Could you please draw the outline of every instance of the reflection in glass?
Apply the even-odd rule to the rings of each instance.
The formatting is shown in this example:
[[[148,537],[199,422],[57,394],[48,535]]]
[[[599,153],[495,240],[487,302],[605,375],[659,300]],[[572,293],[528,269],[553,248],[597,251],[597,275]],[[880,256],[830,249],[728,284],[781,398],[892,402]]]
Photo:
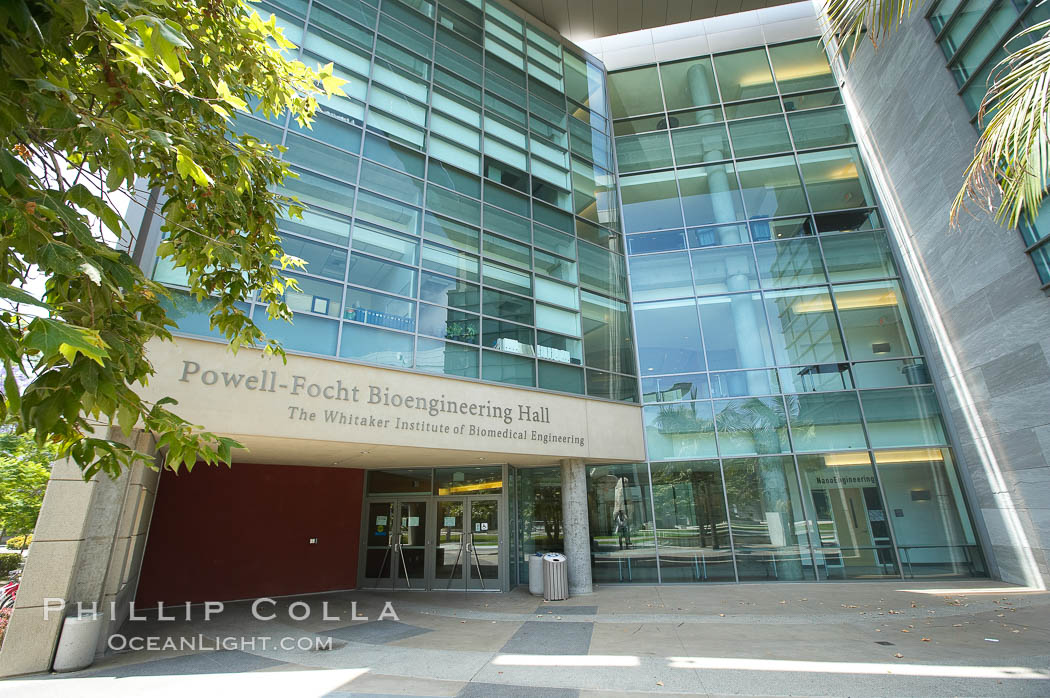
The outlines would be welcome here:
[[[632,300],[637,301],[656,300],[670,298],[690,297],[694,295],[689,257],[688,253],[681,252],[657,255],[637,256],[629,259],[630,272],[629,276],[632,289]]]
[[[630,314],[627,304],[583,291],[581,295],[582,322],[585,363],[588,367],[607,370],[631,375],[635,374],[634,351],[631,335]]]
[[[620,178],[620,184],[624,225],[624,231],[629,233],[668,228],[682,227],[683,223],[681,204],[674,172],[667,171],[625,176]]]
[[[808,209],[796,166],[794,157],[786,155],[777,157],[742,162],[738,164],[741,185],[746,209],[750,218],[760,218],[805,213]]]
[[[734,542],[739,580],[799,580],[813,577],[812,563],[806,538],[806,524],[793,461],[790,456],[767,456],[756,458],[724,459],[723,466],[729,506],[730,526]]]
[[[438,499],[435,503],[435,522],[434,527],[436,538],[434,561],[434,589],[463,589],[465,582],[464,563],[466,563],[465,528],[466,524],[464,506],[464,500],[443,501]]]
[[[883,361],[873,361],[854,364],[853,371],[856,378],[858,388],[904,387],[905,386],[927,384],[932,382],[925,360],[920,358],[908,358],[910,359]]]
[[[423,371],[472,378],[478,378],[479,357],[477,348],[430,339],[421,336],[417,339],[416,358],[416,368]]]
[[[620,172],[626,173],[630,172],[663,168],[672,166],[671,147],[667,131],[663,131],[642,135],[622,136],[616,139],[617,164]]]
[[[715,56],[714,63],[723,102],[730,102],[775,94],[776,90],[765,49],[762,48]]]
[[[662,80],[664,97],[667,111],[673,111],[690,107],[715,104],[719,101],[710,59],[705,57],[663,64],[660,67],[660,76]]]
[[[691,128],[683,128],[672,130],[671,136],[674,152],[675,161],[678,166],[730,159],[731,155],[725,124],[719,123]]]
[[[821,42],[815,39],[793,43],[770,46],[769,51],[774,73],[781,93],[786,93],[835,86],[835,80]]]
[[[691,252],[696,291],[699,296],[734,291],[758,289],[758,274],[756,270],[754,257],[751,246],[740,245],[702,250],[695,250]]]
[[[312,353],[334,355],[339,325],[336,321],[298,313],[295,314],[291,322],[259,316],[264,314],[258,313],[255,322],[268,338],[278,340],[285,348]],[[193,332],[180,319],[180,329]]]
[[[642,373],[665,374],[705,370],[696,302],[690,298],[682,300],[635,304],[635,316],[639,361]]]
[[[715,223],[727,223],[743,219],[744,215],[733,166],[730,162],[711,166],[683,168],[677,171],[686,225],[705,225]]]
[[[844,107],[814,111],[797,112],[789,114],[788,119],[796,149],[800,150],[846,144],[855,141]]]
[[[516,481],[514,491],[515,505],[512,510],[516,519],[516,524],[513,528],[517,535],[516,555],[512,558],[517,571],[517,583],[528,584],[528,559],[538,552],[561,552],[563,548],[563,530],[561,496],[561,466],[532,468],[518,468],[513,471]]]
[[[788,134],[787,126],[782,115],[731,122],[729,128],[735,156],[740,158],[782,152],[791,151],[791,140]]]
[[[896,268],[885,232],[873,231],[824,237],[821,242],[829,275],[832,282],[854,281],[875,278],[893,277],[897,275]]]
[[[411,367],[413,362],[413,336],[409,334],[397,333],[360,325],[344,323],[340,348],[340,356],[366,362],[404,368]]]
[[[809,528],[813,535],[816,562],[820,578],[846,579],[890,577],[898,575],[888,521],[868,452],[847,452],[798,456],[799,471],[808,510],[811,514]]]
[[[895,281],[879,281],[858,284],[836,285],[833,289],[850,356],[854,360],[885,358],[896,356],[912,356],[920,353],[916,336],[906,308],[899,283]]]
[[[742,397],[750,395],[768,395],[780,392],[776,370],[772,369],[762,369],[753,371],[726,371],[714,373],[710,375],[712,397]]]
[[[660,570],[662,582],[735,581],[735,576],[732,559],[720,468],[717,460],[652,463],[652,493],[655,511],[656,532],[660,549]]]
[[[492,381],[525,386],[535,386],[535,362],[530,358],[487,350],[482,351],[482,379]]]
[[[755,245],[755,252],[758,262],[759,272],[765,287],[772,288],[820,284],[826,281],[818,243],[813,239],[796,239]]]
[[[707,402],[687,402],[682,403],[648,406],[643,408],[643,419],[645,427],[648,455],[651,460],[664,460],[674,458],[711,458],[717,456],[714,433],[715,429],[711,404]]]
[[[876,467],[887,498],[887,506],[901,556],[901,563],[906,577],[932,577],[983,576],[987,574],[964,503],[950,448],[875,451]]]
[[[713,405],[718,435],[718,447],[721,456],[761,455],[791,452],[787,429],[787,418],[783,398],[778,397],[754,397],[730,400],[716,400]]]
[[[779,380],[784,392],[791,393],[839,391],[852,389],[854,385],[850,372],[849,365],[845,363],[830,363],[778,369]]]
[[[876,202],[861,163],[859,153],[855,147],[835,150],[802,153],[797,156],[813,211],[824,211],[871,206]]]
[[[659,78],[656,66],[640,68],[613,73],[608,76],[608,86],[613,118],[619,118],[662,111],[663,109]]]
[[[649,475],[646,463],[622,465],[592,466],[587,468],[588,502],[591,542],[592,575],[595,582],[638,582],[655,583],[658,579],[655,545],[654,524],[651,507]]]
[[[773,354],[760,295],[756,293],[743,293],[734,295],[702,298],[698,301],[709,369],[714,370],[761,367],[774,365]]]
[[[840,362],[846,359],[836,318],[832,307],[830,295],[825,286],[791,291],[774,291],[765,293],[765,301],[770,323],[774,351],[779,365],[814,364]]]
[[[862,449],[867,446],[861,421],[860,406],[856,392],[829,393],[792,395],[786,396],[793,443],[796,451],[816,451]]]
[[[886,390],[867,390],[860,393],[872,447],[877,448],[935,445],[947,444],[947,438],[941,418],[941,411],[932,386],[928,387],[902,388]]]
[[[675,402],[682,400],[693,400],[709,397],[709,391],[707,375],[703,373],[656,377],[642,377],[643,403]]]

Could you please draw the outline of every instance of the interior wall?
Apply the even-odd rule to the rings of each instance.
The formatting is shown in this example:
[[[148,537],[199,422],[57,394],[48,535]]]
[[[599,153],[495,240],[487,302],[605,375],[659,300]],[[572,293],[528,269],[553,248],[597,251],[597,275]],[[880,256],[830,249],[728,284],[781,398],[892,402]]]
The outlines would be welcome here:
[[[236,463],[232,468],[199,465],[190,472],[163,472],[156,500],[136,600],[138,608],[150,608],[158,604],[231,600],[348,589],[356,586],[360,520],[364,471],[359,469]]]

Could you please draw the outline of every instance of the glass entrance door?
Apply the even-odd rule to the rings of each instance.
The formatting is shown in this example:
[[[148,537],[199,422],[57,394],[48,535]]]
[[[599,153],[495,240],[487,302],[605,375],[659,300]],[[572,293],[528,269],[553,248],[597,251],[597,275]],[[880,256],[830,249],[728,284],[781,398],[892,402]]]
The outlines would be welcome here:
[[[399,515],[396,544],[399,566],[395,564],[395,586],[402,588],[426,589],[426,564],[427,540],[426,533],[428,500],[399,500],[398,505]]]
[[[501,586],[500,571],[502,540],[499,512],[499,500],[494,498],[476,498],[472,497],[467,499],[470,531],[468,546],[471,560],[467,576],[467,589],[500,590]]]
[[[395,537],[393,531],[395,501],[375,501],[367,502],[367,512],[365,542],[364,580],[366,586],[378,586],[382,580],[392,580]]]
[[[501,533],[499,498],[467,497],[437,500],[435,510],[436,542],[434,546],[432,590],[477,590],[500,591],[502,584],[501,573],[502,537]]]
[[[426,589],[426,559],[428,544],[426,533],[428,500],[406,500],[368,501],[368,511],[366,525],[365,579],[369,586],[379,587],[389,584],[390,588]]]
[[[466,580],[467,545],[465,501],[461,499],[437,500],[435,508],[435,536],[432,589],[441,590],[464,589]]]

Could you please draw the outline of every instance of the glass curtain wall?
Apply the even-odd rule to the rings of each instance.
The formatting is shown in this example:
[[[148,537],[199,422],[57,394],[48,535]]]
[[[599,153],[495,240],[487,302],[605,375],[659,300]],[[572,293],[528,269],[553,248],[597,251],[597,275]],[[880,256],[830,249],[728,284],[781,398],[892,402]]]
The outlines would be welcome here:
[[[1038,31],[1017,37],[1024,30],[1050,19],[1050,4],[1039,0],[938,0],[930,6],[927,16],[946,59],[948,67],[959,88],[959,94],[976,126],[979,109],[999,64],[1010,54],[1042,37],[1044,33]],[[1050,289],[1050,209],[1044,204],[1036,221],[1021,220],[1020,231],[1028,252],[1036,268],[1044,289]],[[994,106],[988,113],[987,120],[994,111]]]
[[[301,128],[283,116],[270,121],[239,114],[238,130],[287,149],[283,155],[298,176],[286,180],[280,190],[308,205],[303,218],[279,223],[285,251],[308,262],[305,271],[288,274],[300,287],[285,294],[295,324],[268,321],[264,307],[250,303],[242,309],[290,350],[368,363],[619,400],[637,401],[624,256],[603,67],[494,0],[270,0],[256,4],[261,15],[274,14],[288,39],[301,48],[288,53],[310,64],[332,62],[348,96],[324,100],[312,128]],[[171,309],[184,333],[208,335],[207,307],[180,293]],[[153,277],[178,288],[186,279],[162,259]]]
[[[618,160],[649,464],[589,468],[593,568],[598,581],[649,581],[782,580],[979,575],[985,571],[958,485],[941,415],[880,214],[825,54],[816,39],[623,70],[608,75]]]

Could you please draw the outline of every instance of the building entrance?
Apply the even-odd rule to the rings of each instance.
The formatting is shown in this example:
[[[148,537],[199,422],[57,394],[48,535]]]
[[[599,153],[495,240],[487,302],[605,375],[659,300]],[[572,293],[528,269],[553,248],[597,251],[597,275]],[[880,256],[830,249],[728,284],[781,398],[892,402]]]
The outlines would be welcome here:
[[[502,591],[507,587],[507,556],[502,488],[502,467],[438,470],[432,481],[429,470],[371,472],[371,491],[365,498],[365,515],[360,587],[421,590]],[[394,480],[402,490],[411,487],[429,490],[427,494],[379,496],[373,491]]]

